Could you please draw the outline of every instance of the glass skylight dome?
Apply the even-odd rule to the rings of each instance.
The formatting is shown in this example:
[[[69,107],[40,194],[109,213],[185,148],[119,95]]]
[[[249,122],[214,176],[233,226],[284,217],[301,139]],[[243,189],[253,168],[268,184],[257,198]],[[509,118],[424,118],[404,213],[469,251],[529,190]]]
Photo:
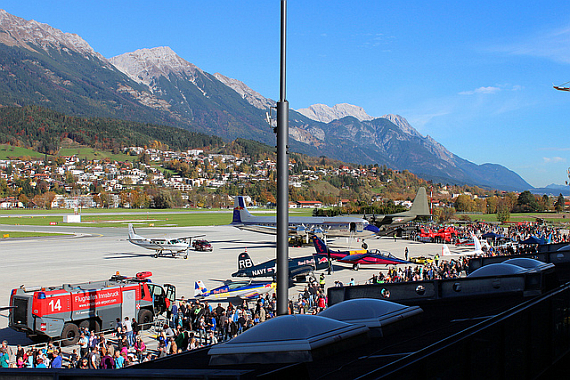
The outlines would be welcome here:
[[[330,307],[319,313],[319,316],[325,317],[353,324],[365,324],[369,329],[378,328],[414,316],[423,312],[421,308],[417,306],[407,306],[393,302],[377,299],[361,298],[363,299],[354,299],[341,302]]]
[[[476,270],[466,277],[472,278],[477,277],[485,277],[505,275],[519,274],[529,271],[521,266],[505,263],[507,262],[501,263],[494,263],[486,265]]]
[[[282,316],[268,320],[248,330],[237,337],[227,342],[213,346],[209,351],[211,365],[225,365],[245,363],[286,363],[311,361],[320,348],[325,347],[327,351],[348,349],[356,344],[364,343],[367,339],[368,328],[362,325],[354,325],[320,316],[298,314]]]

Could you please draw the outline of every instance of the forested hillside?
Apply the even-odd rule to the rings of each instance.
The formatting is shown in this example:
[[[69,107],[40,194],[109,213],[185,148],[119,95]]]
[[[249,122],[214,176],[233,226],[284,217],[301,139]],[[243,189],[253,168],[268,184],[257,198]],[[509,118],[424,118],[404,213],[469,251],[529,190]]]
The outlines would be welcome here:
[[[149,146],[154,141],[160,141],[163,147],[176,150],[217,146],[224,144],[221,138],[193,132],[169,126],[163,126],[121,120],[98,118],[85,118],[69,116],[52,110],[36,106],[12,107],[0,108],[0,143],[7,143],[11,145],[32,148],[40,153],[51,154],[57,153],[64,139],[68,138],[80,144],[90,146],[98,149],[118,152],[123,146]]]

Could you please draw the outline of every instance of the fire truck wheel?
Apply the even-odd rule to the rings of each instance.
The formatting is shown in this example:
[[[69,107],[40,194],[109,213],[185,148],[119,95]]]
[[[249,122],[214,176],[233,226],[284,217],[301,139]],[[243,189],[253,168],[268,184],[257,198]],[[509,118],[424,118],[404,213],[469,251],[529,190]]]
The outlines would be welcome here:
[[[153,314],[150,310],[146,309],[144,309],[139,312],[138,319],[139,326],[141,326],[141,329],[145,330],[150,328],[153,321]]]
[[[62,345],[65,346],[76,345],[79,339],[79,331],[78,326],[73,323],[66,323],[63,328],[61,336],[63,340],[62,341]]]
[[[86,328],[90,331],[95,331],[93,332],[98,333],[100,330],[100,324],[95,320],[84,320],[80,322],[79,327],[80,329],[84,329]]]

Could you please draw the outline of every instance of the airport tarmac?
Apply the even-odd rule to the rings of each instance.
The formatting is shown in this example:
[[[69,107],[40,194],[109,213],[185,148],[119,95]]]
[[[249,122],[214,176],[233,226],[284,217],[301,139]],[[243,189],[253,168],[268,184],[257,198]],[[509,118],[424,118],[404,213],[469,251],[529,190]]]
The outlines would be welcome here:
[[[152,271],[152,282],[160,284],[168,283],[176,286],[178,297],[193,298],[195,281],[202,280],[208,289],[219,286],[223,280],[231,279],[231,274],[237,270],[237,255],[246,250],[256,264],[275,257],[275,236],[239,230],[231,226],[179,227],[163,228],[137,228],[137,234],[146,237],[184,237],[202,235],[211,242],[214,248],[213,252],[201,252],[189,251],[189,259],[166,257],[153,258],[154,252],[134,245],[127,241],[127,228],[74,227],[58,226],[14,226],[0,225],[0,231],[16,231],[66,232],[74,235],[67,236],[0,240],[1,267],[0,306],[8,306],[11,289],[24,285],[28,287],[43,286],[57,286],[63,284],[107,279],[118,271],[123,275],[130,276],[142,271]],[[408,247],[410,257],[441,254],[441,245],[385,237],[379,238],[366,238],[369,249],[379,249],[388,251],[400,258],[404,258],[404,250]],[[327,287],[334,285],[335,279],[347,284],[353,277],[357,284],[363,284],[381,270],[388,269],[385,265],[362,266],[355,272],[350,264],[335,264],[333,274],[325,276]],[[12,344],[27,344],[31,342],[25,336],[8,328],[7,310],[0,315],[0,340],[6,339]],[[345,238],[337,238],[330,244],[333,249],[360,249],[362,242]],[[310,245],[303,247],[289,247],[289,257],[314,254],[314,247]],[[296,299],[306,284],[302,283],[289,290],[289,299]]]

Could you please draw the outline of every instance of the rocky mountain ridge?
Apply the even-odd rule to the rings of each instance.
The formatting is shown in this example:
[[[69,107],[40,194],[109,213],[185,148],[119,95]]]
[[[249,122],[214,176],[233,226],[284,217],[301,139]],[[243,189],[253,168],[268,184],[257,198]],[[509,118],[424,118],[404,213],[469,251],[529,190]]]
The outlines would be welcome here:
[[[10,14],[4,10],[0,9],[0,24],[2,27],[0,30],[0,43],[10,46],[17,46],[29,49],[36,46],[46,51],[50,48],[60,49],[65,51],[70,49],[80,53],[85,57],[94,56],[105,62],[105,58],[100,54],[94,51],[90,45],[82,38],[76,34],[68,33],[63,32],[46,24],[38,22],[34,20],[28,21],[24,19]]]
[[[264,97],[260,94],[249,87],[244,83],[236,79],[229,78],[219,73],[215,73],[214,76],[218,80],[235,91],[244,99],[249,103],[255,107],[262,110],[266,110],[270,107],[276,107],[276,101]]]
[[[313,120],[326,123],[349,116],[354,117],[361,121],[374,119],[374,117],[368,115],[362,107],[357,106],[346,103],[341,103],[330,107],[324,104],[314,104],[307,108],[299,109],[296,111]]]

